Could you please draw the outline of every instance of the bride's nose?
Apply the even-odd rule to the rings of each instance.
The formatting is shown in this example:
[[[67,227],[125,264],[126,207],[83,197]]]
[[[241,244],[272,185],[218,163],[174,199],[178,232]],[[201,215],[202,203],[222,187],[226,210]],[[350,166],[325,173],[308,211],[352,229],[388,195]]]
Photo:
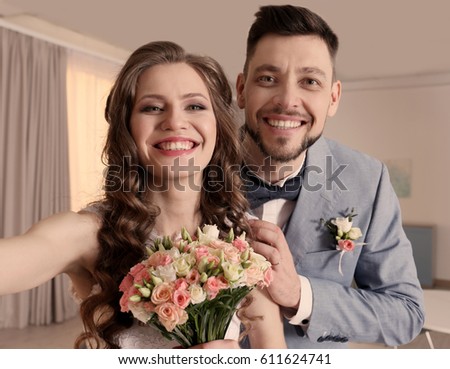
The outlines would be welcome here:
[[[164,119],[160,127],[164,130],[175,130],[173,131],[179,130],[186,129],[189,125],[187,118],[180,109],[175,108],[171,108],[166,111],[166,112],[164,116]]]

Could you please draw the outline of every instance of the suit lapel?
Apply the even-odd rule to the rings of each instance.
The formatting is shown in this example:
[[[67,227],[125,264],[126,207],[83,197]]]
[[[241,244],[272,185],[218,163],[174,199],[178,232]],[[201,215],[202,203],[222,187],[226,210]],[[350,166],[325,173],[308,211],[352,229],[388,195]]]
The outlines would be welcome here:
[[[307,157],[305,162],[306,168],[304,180],[296,206],[285,229],[286,240],[290,246],[293,257],[296,264],[309,252],[319,251],[329,244],[329,233],[323,231],[323,226],[319,220],[323,219],[327,220],[337,214],[332,214],[336,202],[341,194],[341,190],[331,182],[328,174],[333,173],[333,169],[336,165],[332,154],[326,140],[322,137],[311,147],[307,150]]]

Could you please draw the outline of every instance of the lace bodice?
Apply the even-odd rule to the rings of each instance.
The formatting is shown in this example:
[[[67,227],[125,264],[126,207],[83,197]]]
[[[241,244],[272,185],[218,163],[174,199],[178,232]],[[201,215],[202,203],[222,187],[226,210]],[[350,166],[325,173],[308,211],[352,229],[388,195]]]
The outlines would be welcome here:
[[[175,341],[170,341],[165,338],[154,328],[150,326],[145,326],[141,324],[136,320],[135,320],[134,324],[129,328],[121,332],[118,337],[118,342],[120,347],[124,349],[170,349],[180,345]]]

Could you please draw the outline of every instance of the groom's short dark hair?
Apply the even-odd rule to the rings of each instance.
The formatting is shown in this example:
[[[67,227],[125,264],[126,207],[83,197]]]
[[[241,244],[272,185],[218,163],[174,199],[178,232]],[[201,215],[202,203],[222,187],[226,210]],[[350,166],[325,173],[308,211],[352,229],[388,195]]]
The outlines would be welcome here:
[[[247,41],[246,60],[244,66],[244,73],[246,74],[248,66],[249,60],[254,54],[257,44],[262,37],[268,34],[275,34],[284,36],[305,35],[314,35],[320,37],[327,45],[333,64],[334,66],[339,44],[338,38],[331,28],[320,16],[306,8],[297,6],[287,5],[276,6],[271,5],[259,7],[259,11],[255,15],[256,18],[249,31]]]

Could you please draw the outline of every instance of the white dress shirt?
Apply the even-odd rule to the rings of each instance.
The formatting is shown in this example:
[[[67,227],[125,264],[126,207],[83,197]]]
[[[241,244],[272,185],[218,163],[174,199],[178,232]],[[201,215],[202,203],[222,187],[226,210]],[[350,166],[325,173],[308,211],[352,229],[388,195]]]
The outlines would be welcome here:
[[[267,202],[252,211],[255,216],[263,220],[274,223],[284,230],[284,228],[295,207],[296,202],[291,200],[281,199],[275,199]],[[301,325],[304,329],[307,328],[312,311],[312,292],[310,282],[306,277],[299,275],[301,285],[299,309],[295,315],[290,317],[285,316],[289,321],[290,324],[297,325]],[[296,176],[300,171],[304,163],[304,161],[297,170],[287,177],[275,183],[268,183],[262,178],[258,176],[262,182],[281,187],[283,187],[287,180]]]

